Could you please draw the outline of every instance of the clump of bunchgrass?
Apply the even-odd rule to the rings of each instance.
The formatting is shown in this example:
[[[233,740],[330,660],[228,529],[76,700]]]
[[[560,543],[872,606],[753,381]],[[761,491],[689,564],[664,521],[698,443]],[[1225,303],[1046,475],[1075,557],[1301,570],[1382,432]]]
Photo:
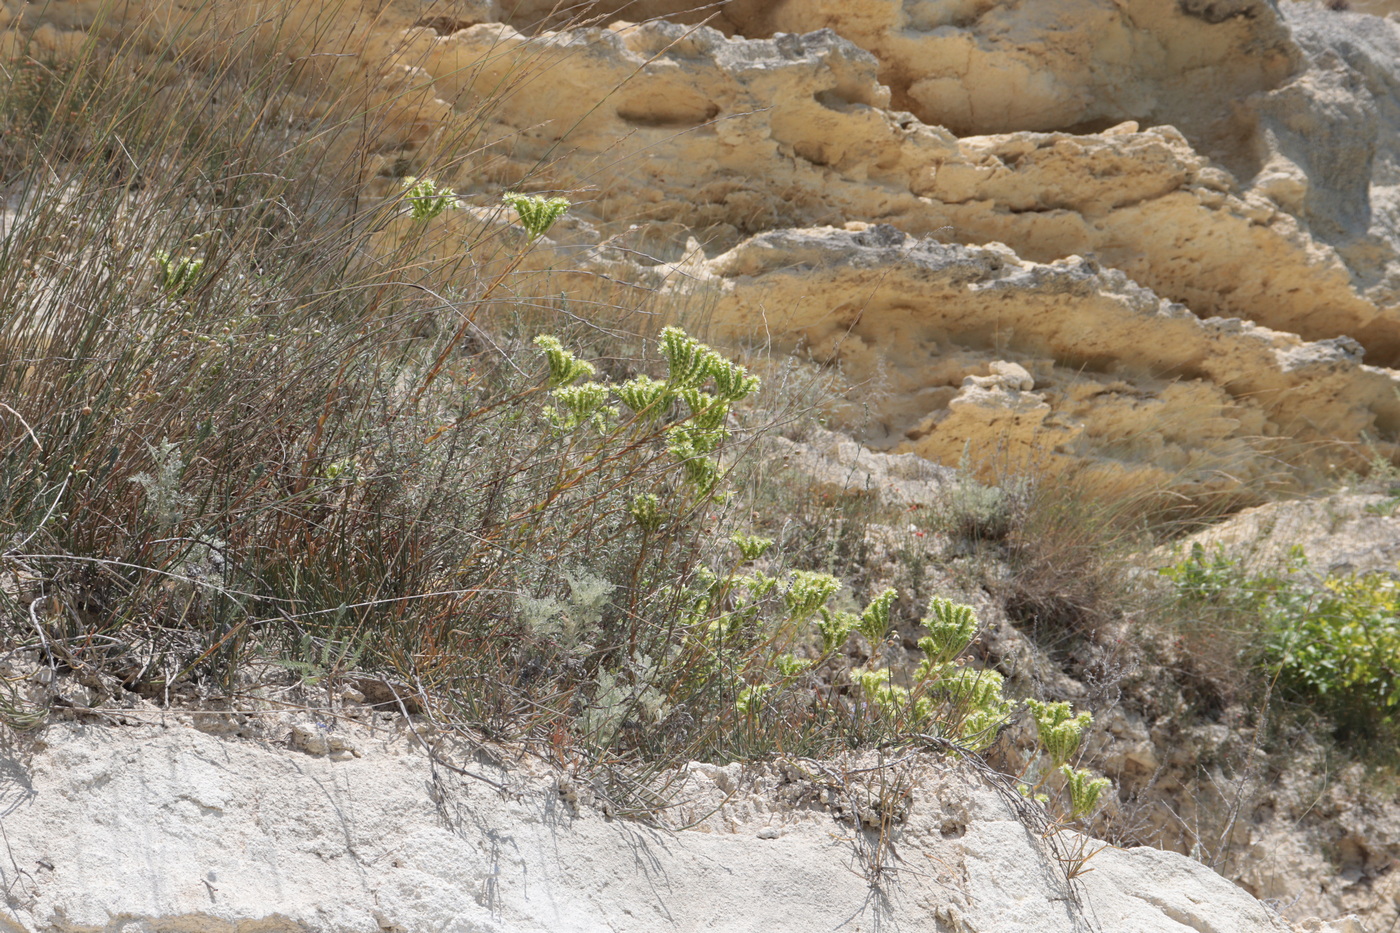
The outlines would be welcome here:
[[[5,66],[0,104],[7,182],[19,191],[1,235],[0,389],[6,397],[0,523],[11,543],[5,570],[36,582],[57,624],[37,632],[22,605],[6,607],[20,624],[4,631],[12,646],[34,640],[47,663],[100,671],[110,684],[166,698],[195,685],[237,686],[255,670],[321,663],[327,642],[354,641],[357,665],[481,697],[481,709],[499,709],[519,656],[503,649],[492,681],[466,680],[472,643],[492,658],[491,626],[461,621],[511,618],[499,574],[500,523],[551,481],[548,470],[527,469],[545,425],[530,397],[536,385],[499,355],[470,361],[475,383],[463,392],[456,349],[421,339],[437,317],[466,318],[472,310],[416,286],[417,255],[371,261],[400,200],[370,198],[350,186],[363,174],[362,147],[392,121],[393,100],[370,106],[305,78],[304,57],[282,53],[307,37],[292,23],[242,27],[212,19],[177,41],[137,20],[125,24],[132,41],[99,39],[44,56],[35,45]],[[450,190],[408,185],[415,214],[446,211]],[[455,376],[436,392],[432,365]],[[154,231],[179,249],[152,249]],[[464,141],[444,130],[444,150]],[[489,240],[475,258],[490,267]],[[467,293],[489,296],[489,280]],[[429,386],[409,399],[403,386]]]

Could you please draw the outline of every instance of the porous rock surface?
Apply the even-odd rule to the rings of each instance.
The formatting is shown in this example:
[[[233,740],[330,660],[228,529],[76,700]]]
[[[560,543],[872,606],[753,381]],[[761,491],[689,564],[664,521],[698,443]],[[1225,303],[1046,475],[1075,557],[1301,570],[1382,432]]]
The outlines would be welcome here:
[[[1179,491],[1245,489],[1269,474],[1328,463],[1364,439],[1391,453],[1400,430],[1395,396],[1400,339],[1400,20],[1276,0],[954,0],[608,1],[577,6],[537,0],[407,0],[359,5],[299,0],[276,7],[299,28],[270,27],[259,4],[188,6],[168,0],[132,0],[105,17],[97,0],[38,5],[6,0],[0,24],[30,30],[44,54],[72,53],[92,26],[114,38],[138,29],[193,45],[233,28],[264,29],[268,40],[292,34],[306,89],[342,88],[373,116],[356,160],[368,193],[392,194],[402,173],[435,173],[478,207],[495,209],[502,187],[572,192],[576,207],[530,263],[572,269],[557,280],[529,279],[524,291],[610,305],[652,291],[670,307],[723,305],[723,332],[814,356],[845,379],[844,425],[874,448],[980,462],[1025,447],[1051,468],[1088,467],[1131,486],[1171,481]],[[440,144],[461,134],[475,149],[453,169]],[[446,231],[480,219],[471,211],[440,221]]]
[[[1277,572],[1289,562],[1291,552],[1298,548],[1306,557],[1308,569],[1320,576],[1385,573],[1394,574],[1400,565],[1400,522],[1396,521],[1400,503],[1400,488],[1394,487],[1386,493],[1344,491],[1327,496],[1275,502],[1241,511],[1227,520],[1198,533],[1175,547],[1179,553],[1198,543],[1205,548],[1208,556],[1221,552],[1240,563],[1247,572],[1262,573]]]
[[[1167,486],[1188,476],[1194,484],[1250,482],[1266,468],[1260,448],[1288,449],[1295,458],[1343,434],[1354,437],[1400,418],[1392,373],[1358,364],[1362,348],[1348,337],[1310,342],[1239,319],[1202,318],[1136,284],[1122,272],[1076,256],[1049,264],[1029,263],[1002,246],[966,247],[915,240],[888,224],[862,230],[789,230],[756,236],[708,264],[720,292],[712,313],[716,326],[750,339],[767,332],[782,346],[803,349],[821,359],[839,359],[845,376],[876,391],[883,402],[876,417],[854,428],[856,437],[875,448],[917,453],[937,462],[956,463],[968,446],[996,437],[1002,461],[1044,467],[1057,459],[1088,462],[1107,479],[1129,472]],[[1113,458],[1094,456],[1109,445],[1118,451]],[[757,306],[767,311],[757,322],[750,311]]]
[[[437,764],[399,727],[373,732],[346,724],[308,721],[303,726],[337,735],[351,755],[327,756],[286,732],[274,741],[221,738],[178,724],[51,726],[30,748],[0,757],[7,853],[0,866],[7,904],[0,926],[13,931],[482,931],[815,930],[869,928],[930,931],[1139,931],[1143,933],[1282,933],[1290,928],[1253,898],[1195,861],[1149,848],[1116,850],[1066,832],[1047,841],[999,794],[973,773],[932,757],[883,774],[802,761],[759,767],[692,765],[670,784],[676,806],[664,818],[687,829],[666,830],[612,817],[586,786],[523,760],[509,767],[475,759],[444,742]],[[853,835],[851,813],[878,821],[880,790],[894,775],[908,791],[887,797],[892,828],[878,890],[867,882],[873,834]],[[1063,863],[1087,857],[1092,870],[1067,883]]]

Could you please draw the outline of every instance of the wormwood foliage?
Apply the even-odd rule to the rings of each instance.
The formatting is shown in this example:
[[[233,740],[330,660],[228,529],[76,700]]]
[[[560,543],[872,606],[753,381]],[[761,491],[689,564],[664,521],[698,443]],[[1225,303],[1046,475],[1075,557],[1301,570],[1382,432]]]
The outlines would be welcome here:
[[[166,439],[157,446],[147,445],[154,463],[154,472],[141,472],[131,477],[131,481],[141,486],[144,491],[143,510],[159,529],[170,530],[178,524],[183,513],[191,504],[189,496],[181,490],[185,465],[179,446]]]

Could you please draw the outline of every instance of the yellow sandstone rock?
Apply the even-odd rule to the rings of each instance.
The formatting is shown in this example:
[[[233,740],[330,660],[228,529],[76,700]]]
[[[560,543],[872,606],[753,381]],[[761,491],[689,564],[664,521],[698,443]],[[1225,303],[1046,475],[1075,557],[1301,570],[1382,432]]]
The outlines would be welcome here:
[[[1400,428],[1395,372],[1400,347],[1400,22],[1265,0],[1071,0],[1018,5],[988,0],[736,0],[705,7],[678,0],[609,0],[561,15],[551,1],[299,0],[237,4],[86,0],[40,5],[6,0],[2,47],[15,54],[22,36],[53,59],[77,54],[88,38],[197,53],[252,30],[259,51],[294,63],[297,95],[283,104],[287,121],[335,112],[359,123],[336,163],[355,166],[346,193],[387,198],[409,174],[453,185],[469,209],[441,221],[431,253],[448,278],[458,256],[479,264],[479,230],[511,227],[498,206],[502,188],[570,193],[575,209],[538,247],[502,294],[561,294],[585,306],[624,306],[649,290],[669,301],[716,301],[715,323],[733,339],[762,338],[837,367],[848,386],[845,425],[870,447],[956,462],[964,455],[1094,469],[1123,480],[1220,491],[1336,457],[1326,445],[1375,442],[1388,453]],[[378,241],[390,253],[413,234],[390,225]]]

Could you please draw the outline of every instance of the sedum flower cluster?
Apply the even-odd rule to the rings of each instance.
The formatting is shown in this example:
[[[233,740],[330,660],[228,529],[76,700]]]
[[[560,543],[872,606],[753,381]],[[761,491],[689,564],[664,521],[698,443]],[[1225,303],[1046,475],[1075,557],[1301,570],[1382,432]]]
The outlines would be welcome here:
[[[622,442],[640,441],[659,432],[665,446],[689,485],[703,496],[712,496],[722,475],[716,453],[729,435],[726,425],[733,405],[758,390],[760,379],[678,328],[669,326],[660,333],[659,345],[668,370],[665,380],[640,375],[619,384],[596,380],[597,368],[566,350],[557,338],[543,334],[534,342],[546,355],[550,370],[548,384],[554,405],[547,414],[558,430],[570,431],[589,426],[602,433],[620,432]],[[660,527],[654,500],[641,496],[633,505],[633,514],[639,524]]]

